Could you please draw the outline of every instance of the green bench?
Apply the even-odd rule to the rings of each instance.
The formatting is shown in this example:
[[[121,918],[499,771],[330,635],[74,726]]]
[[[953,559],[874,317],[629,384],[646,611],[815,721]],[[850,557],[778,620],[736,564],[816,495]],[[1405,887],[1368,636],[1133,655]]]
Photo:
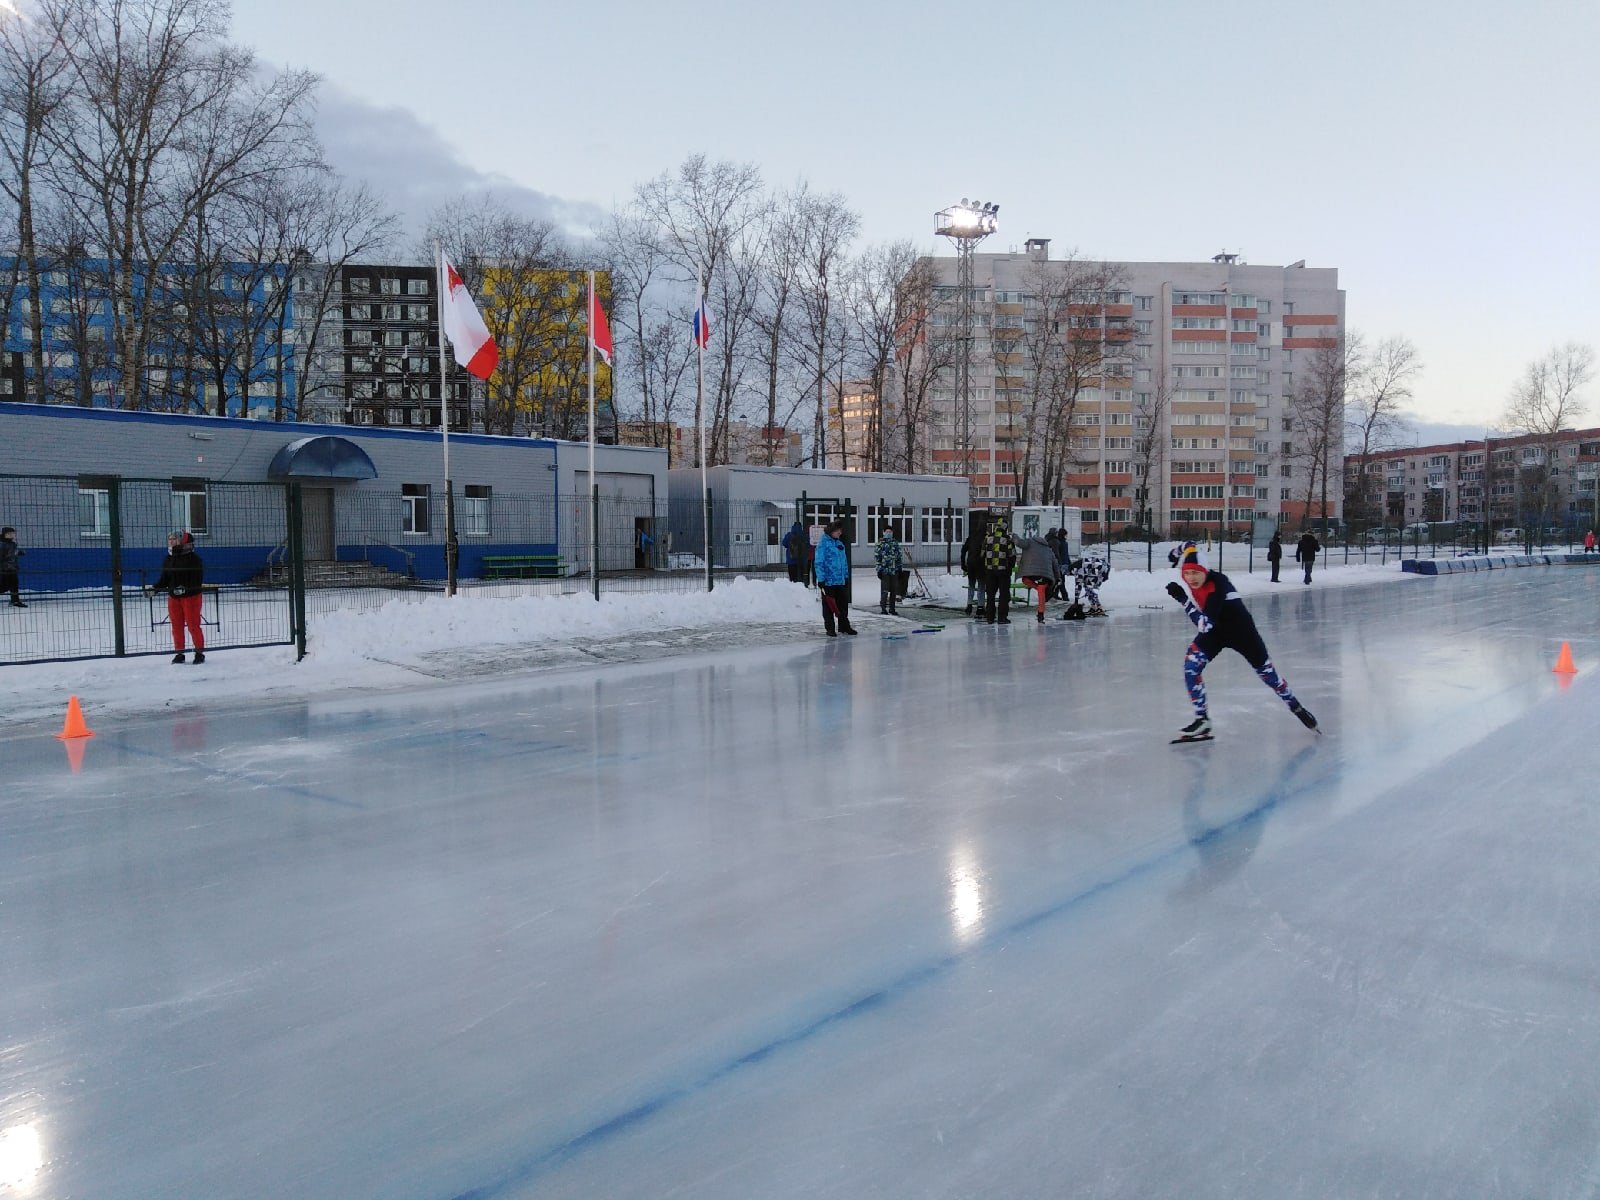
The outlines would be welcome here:
[[[481,558],[481,578],[488,579],[562,577],[567,573],[564,561],[559,554],[539,555],[486,555]]]

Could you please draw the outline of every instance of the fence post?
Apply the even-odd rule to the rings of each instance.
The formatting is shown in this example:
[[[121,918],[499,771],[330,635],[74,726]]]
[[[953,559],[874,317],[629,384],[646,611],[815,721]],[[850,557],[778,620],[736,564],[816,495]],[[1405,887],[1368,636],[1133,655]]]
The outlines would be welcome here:
[[[704,545],[706,588],[709,594],[714,589],[714,583],[712,559],[713,508],[712,489],[707,486],[704,497]]]
[[[291,623],[297,651],[297,661],[303,660],[307,652],[306,583],[303,532],[303,505],[302,484],[291,481],[287,486],[287,547],[290,563],[290,589]]]
[[[123,606],[122,537],[120,509],[120,476],[112,476],[108,482],[108,504],[110,531],[110,575],[113,611],[114,641],[114,654],[119,657],[126,655],[126,636]]]
[[[950,554],[955,545],[955,496],[945,496],[944,501],[944,573],[950,574]]]

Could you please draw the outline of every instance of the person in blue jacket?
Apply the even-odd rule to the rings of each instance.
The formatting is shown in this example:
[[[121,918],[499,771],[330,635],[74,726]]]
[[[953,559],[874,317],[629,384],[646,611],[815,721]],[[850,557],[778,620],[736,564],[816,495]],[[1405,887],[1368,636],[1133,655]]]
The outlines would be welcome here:
[[[1307,729],[1317,729],[1317,719],[1297,699],[1275,669],[1252,618],[1231,581],[1221,572],[1207,569],[1202,563],[1195,543],[1187,542],[1172,551],[1168,560],[1180,568],[1183,584],[1168,583],[1166,591],[1181,603],[1198,631],[1187,650],[1184,662],[1184,679],[1194,712],[1194,720],[1180,732],[1176,741],[1204,741],[1212,736],[1202,675],[1206,665],[1225,649],[1233,649],[1247,660],[1265,684],[1274,690]]]
[[[828,637],[837,636],[835,624],[838,632],[853,636],[859,632],[850,624],[848,613],[848,588],[850,568],[847,554],[841,539],[845,526],[844,520],[835,520],[825,527],[824,533],[816,548],[813,570],[821,596],[825,631]]]

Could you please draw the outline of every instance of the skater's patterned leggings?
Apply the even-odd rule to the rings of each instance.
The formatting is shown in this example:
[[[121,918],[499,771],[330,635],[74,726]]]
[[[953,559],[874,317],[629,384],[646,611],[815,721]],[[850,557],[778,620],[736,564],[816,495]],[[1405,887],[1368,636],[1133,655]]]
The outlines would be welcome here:
[[[1185,683],[1196,717],[1207,716],[1206,698],[1202,675],[1210,660],[1206,654],[1198,645],[1191,643],[1186,653],[1184,661],[1184,675]],[[1269,658],[1262,658],[1260,665],[1255,668],[1259,678],[1293,709],[1296,699],[1286,682],[1278,674]]]

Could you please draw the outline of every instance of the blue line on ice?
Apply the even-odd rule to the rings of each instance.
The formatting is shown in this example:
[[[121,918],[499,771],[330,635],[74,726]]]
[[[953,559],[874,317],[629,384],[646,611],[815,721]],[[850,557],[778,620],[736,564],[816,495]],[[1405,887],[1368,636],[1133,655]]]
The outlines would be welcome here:
[[[730,1060],[685,1084],[667,1087],[637,1105],[516,1164],[496,1180],[453,1195],[449,1200],[492,1200],[539,1177],[544,1172],[613,1137],[639,1125],[656,1114],[720,1082],[742,1068],[761,1063],[781,1051],[798,1046],[848,1020],[879,1010],[905,993],[931,983],[967,959],[1074,910],[1164,866],[1197,846],[1218,843],[1265,819],[1267,815],[1291,799],[1316,791],[1339,779],[1336,768],[1296,786],[1289,786],[1313,747],[1306,747],[1287,762],[1256,806],[1193,837],[1185,838],[1122,871],[993,931],[963,949],[906,972],[888,984]]]

